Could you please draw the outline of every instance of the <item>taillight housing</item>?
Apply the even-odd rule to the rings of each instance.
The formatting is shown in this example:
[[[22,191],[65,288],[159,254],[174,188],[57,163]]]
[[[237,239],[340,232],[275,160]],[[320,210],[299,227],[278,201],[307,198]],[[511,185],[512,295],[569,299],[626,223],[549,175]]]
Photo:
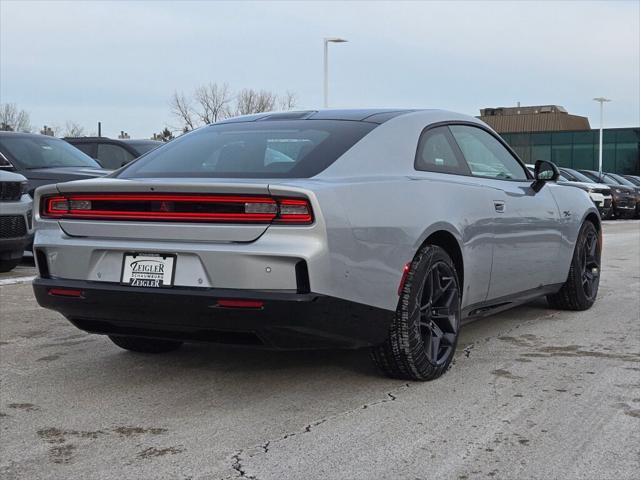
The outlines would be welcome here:
[[[61,194],[41,197],[40,214],[42,218],[61,219],[94,219],[118,221],[172,221],[221,223],[280,224],[307,225],[313,223],[313,213],[309,200],[304,198],[239,195],[144,194],[128,194],[124,193],[102,194]]]

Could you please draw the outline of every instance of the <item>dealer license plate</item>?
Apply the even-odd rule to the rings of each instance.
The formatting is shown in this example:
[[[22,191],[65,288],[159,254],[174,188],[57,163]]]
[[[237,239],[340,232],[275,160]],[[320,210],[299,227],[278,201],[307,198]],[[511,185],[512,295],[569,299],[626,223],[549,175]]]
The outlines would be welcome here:
[[[125,253],[123,261],[121,283],[136,287],[147,287],[156,288],[171,287],[173,283],[176,255],[172,254],[138,253]]]

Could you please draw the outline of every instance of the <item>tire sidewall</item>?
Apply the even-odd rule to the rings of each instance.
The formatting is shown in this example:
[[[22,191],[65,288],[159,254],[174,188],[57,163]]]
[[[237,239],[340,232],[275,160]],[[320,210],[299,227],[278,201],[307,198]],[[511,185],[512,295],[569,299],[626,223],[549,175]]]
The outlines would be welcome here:
[[[410,337],[411,351],[414,357],[415,364],[420,372],[437,371],[437,376],[447,369],[454,356],[459,336],[461,313],[461,291],[459,281],[459,275],[452,260],[445,250],[438,246],[428,245],[422,249],[413,261],[399,303],[397,313],[406,325]],[[416,304],[422,300],[419,296],[427,280],[426,276],[432,264],[444,261],[454,274],[454,279],[458,293],[458,300],[456,322],[456,336],[449,354],[445,361],[437,365],[433,364],[427,357],[425,345],[420,331],[419,320],[419,314],[415,314]]]

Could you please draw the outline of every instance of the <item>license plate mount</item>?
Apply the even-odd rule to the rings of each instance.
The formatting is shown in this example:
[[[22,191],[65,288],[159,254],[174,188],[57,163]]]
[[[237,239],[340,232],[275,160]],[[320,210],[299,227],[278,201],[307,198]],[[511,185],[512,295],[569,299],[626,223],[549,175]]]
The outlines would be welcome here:
[[[169,288],[173,286],[175,272],[176,258],[176,254],[158,253],[126,252],[123,256],[123,262],[121,276],[121,284],[135,287],[158,288]]]

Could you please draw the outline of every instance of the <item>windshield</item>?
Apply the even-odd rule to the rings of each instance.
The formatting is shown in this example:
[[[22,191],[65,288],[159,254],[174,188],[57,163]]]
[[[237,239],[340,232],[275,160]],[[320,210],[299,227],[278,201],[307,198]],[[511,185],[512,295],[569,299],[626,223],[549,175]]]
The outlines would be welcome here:
[[[61,167],[88,167],[101,168],[96,161],[65,141],[43,135],[35,136],[13,136],[0,138],[0,149],[9,154],[16,167],[27,170],[31,169]]]
[[[363,122],[324,120],[279,120],[259,122],[243,122],[215,125],[204,127],[176,139],[127,166],[117,174],[118,178],[171,177],[276,178],[306,178],[314,176],[326,168],[377,125]]]
[[[576,177],[572,175],[568,172],[563,170],[560,170],[560,179],[564,180],[565,181],[578,181]]]
[[[593,183],[604,183],[610,185],[618,185],[618,183],[609,178],[603,173],[600,177],[596,172],[584,171],[579,172],[575,173],[580,175],[587,179],[588,182]]]
[[[635,177],[630,177],[627,179],[635,185],[638,186],[640,186],[640,179],[639,179]]]
[[[635,185],[633,183],[621,176],[616,174],[607,174],[611,177],[620,183],[620,184],[628,186],[635,187]]]
[[[571,178],[572,178],[572,181],[576,181],[590,183],[594,183],[594,180],[575,170],[566,169],[562,169],[562,171],[566,174]]]

